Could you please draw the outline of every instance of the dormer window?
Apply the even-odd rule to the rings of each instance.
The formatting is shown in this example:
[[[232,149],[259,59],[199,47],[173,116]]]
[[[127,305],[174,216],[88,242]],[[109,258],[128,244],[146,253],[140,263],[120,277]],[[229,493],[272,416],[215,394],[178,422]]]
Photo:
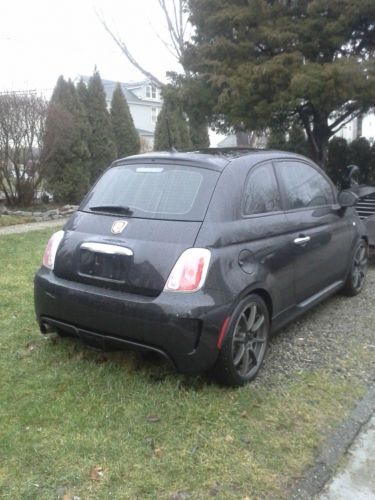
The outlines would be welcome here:
[[[146,90],[146,97],[152,99],[157,99],[157,90],[156,86],[151,84],[152,85],[147,85]]]

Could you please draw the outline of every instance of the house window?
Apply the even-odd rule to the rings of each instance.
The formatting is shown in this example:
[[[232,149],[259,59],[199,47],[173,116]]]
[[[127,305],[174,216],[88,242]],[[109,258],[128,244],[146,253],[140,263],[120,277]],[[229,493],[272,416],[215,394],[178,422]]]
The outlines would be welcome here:
[[[153,123],[156,123],[159,112],[159,109],[155,107],[152,107],[151,112],[151,118]]]
[[[147,85],[146,90],[146,97],[148,98],[157,99],[158,95],[156,86],[152,85]]]

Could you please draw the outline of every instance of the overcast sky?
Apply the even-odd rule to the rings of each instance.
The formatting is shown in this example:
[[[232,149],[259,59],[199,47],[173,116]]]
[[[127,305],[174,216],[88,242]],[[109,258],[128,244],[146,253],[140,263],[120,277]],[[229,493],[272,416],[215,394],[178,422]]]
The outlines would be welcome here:
[[[96,11],[101,13],[113,29],[119,32],[137,59],[160,78],[164,80],[166,71],[178,69],[178,65],[157,37],[156,32],[163,38],[167,37],[167,30],[157,0],[11,0],[1,2],[0,15],[0,59],[2,64],[0,72],[0,91],[32,89],[52,89],[59,75],[74,78],[78,75],[91,75],[96,64],[103,78],[119,81],[129,81],[143,79],[142,75],[130,65],[117,47],[104,30],[96,15]]]

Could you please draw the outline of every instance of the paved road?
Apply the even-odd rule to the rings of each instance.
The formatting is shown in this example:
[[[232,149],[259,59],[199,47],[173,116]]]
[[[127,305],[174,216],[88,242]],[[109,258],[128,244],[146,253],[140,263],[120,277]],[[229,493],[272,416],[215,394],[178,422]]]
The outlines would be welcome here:
[[[357,437],[353,444],[348,451],[348,461],[342,470],[341,469],[325,488],[323,493],[319,496],[319,500],[375,500],[375,414],[371,420]]]
[[[37,222],[8,226],[0,228],[0,235],[22,233],[37,230],[45,229],[45,228],[61,226],[69,219],[66,218],[60,218],[62,219],[57,219],[49,221]]]

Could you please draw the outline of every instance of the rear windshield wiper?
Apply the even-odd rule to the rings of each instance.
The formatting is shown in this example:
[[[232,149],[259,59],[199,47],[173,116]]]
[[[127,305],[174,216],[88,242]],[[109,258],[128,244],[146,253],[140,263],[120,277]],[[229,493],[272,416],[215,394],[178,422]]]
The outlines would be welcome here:
[[[133,211],[130,207],[126,206],[116,205],[102,205],[98,206],[92,206],[88,208],[92,211],[111,213],[121,213],[125,214],[130,215],[134,212]]]

